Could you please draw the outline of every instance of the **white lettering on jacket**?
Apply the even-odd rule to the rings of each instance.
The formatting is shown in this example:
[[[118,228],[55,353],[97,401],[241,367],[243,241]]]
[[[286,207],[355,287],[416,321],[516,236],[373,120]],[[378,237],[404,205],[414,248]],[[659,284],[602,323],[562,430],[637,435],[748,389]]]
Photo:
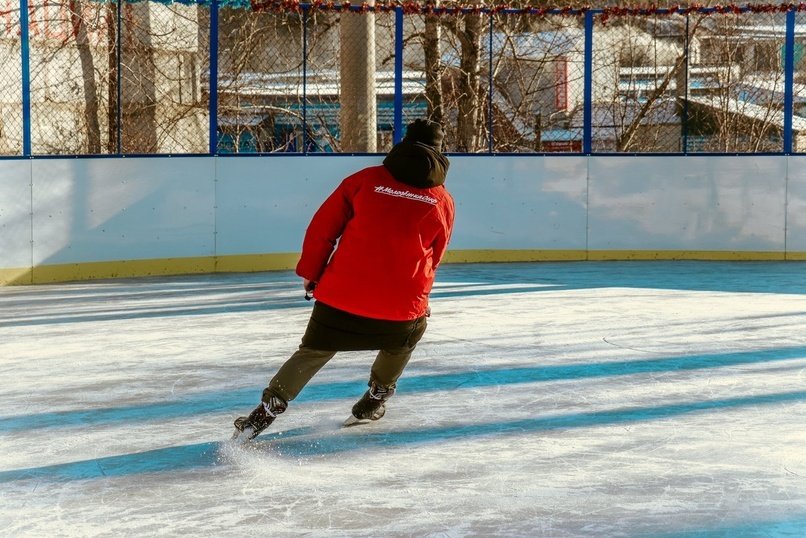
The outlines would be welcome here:
[[[417,194],[407,190],[396,190],[386,186],[377,185],[374,190],[377,193],[418,201],[434,205],[438,203],[438,199],[425,195]]]

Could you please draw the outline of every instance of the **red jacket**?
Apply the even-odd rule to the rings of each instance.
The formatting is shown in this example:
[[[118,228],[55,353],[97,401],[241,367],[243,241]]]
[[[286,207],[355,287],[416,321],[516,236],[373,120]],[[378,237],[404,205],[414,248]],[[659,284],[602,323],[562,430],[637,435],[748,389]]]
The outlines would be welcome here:
[[[362,170],[346,178],[315,213],[304,238],[302,255],[296,269],[298,275],[318,283],[313,295],[322,303],[353,314],[375,319],[401,321],[415,319],[425,314],[437,267],[448,245],[454,222],[454,201],[444,186],[418,188],[396,180],[384,166],[374,166]]]

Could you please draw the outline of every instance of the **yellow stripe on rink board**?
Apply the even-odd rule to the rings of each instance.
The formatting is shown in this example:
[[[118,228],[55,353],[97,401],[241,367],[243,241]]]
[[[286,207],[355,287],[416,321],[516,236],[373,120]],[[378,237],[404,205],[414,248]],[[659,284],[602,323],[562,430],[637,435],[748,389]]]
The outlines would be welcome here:
[[[0,269],[0,286],[30,284],[32,283],[32,276],[30,267],[24,268],[8,268]]]
[[[211,257],[167,258],[139,260],[123,260],[66,264],[43,265],[25,269],[0,269],[0,285],[34,284],[89,280],[171,275],[269,271],[294,269],[299,258],[299,253],[274,253],[270,254],[239,255]]]
[[[220,256],[216,258],[216,272],[250,272],[280,270],[291,270],[295,268],[300,256],[300,253],[272,253],[268,254],[258,254],[242,255]]]
[[[469,249],[465,250],[448,250],[444,257],[444,263],[477,263],[510,262],[553,261],[585,261],[587,252],[579,250],[519,250],[515,249],[509,250],[485,249]]]
[[[123,260],[34,266],[32,273],[32,280],[33,284],[87,280],[187,274],[202,274],[214,272],[215,261],[214,257],[193,257],[191,258],[174,258],[139,260]]]
[[[194,274],[273,271],[282,270],[294,270],[300,253],[270,253],[208,257],[174,258],[139,260],[128,260],[66,264],[43,265],[32,268],[0,268],[0,286],[49,283],[87,280]],[[665,250],[656,251],[642,250],[523,250],[465,249],[448,251],[445,256],[444,263],[503,263],[526,262],[597,261],[697,260],[710,261],[806,261],[806,252],[729,251]]]
[[[630,250],[593,250],[588,252],[587,260],[592,261],[626,261],[669,260],[734,261],[782,261],[789,259],[786,252],[778,251],[711,251],[689,250],[666,250],[652,251]]]
[[[128,260],[35,266],[27,281],[17,278],[5,284],[24,283],[46,283],[85,280],[153,276],[241,272],[251,272],[294,269],[299,257],[298,253],[274,253],[264,254],[206,257],[174,258],[139,260]]]
[[[710,251],[688,250],[594,250],[588,251],[578,250],[456,250],[446,252],[445,263],[475,263],[496,262],[601,261],[695,260],[710,261],[768,261],[805,260],[804,253],[789,253],[774,251]]]

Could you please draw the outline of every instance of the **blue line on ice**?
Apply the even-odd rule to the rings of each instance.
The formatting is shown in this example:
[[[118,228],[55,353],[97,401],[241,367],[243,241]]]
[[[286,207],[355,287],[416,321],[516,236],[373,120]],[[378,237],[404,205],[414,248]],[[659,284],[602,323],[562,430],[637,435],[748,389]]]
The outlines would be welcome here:
[[[562,365],[549,365],[479,370],[438,374],[404,376],[399,383],[400,390],[409,393],[416,393],[580,379],[730,367],[806,358],[806,346],[762,350],[672,357],[642,360]],[[249,411],[258,401],[263,388],[252,387],[226,391],[189,394],[182,399],[129,406],[0,417],[0,432],[10,432],[53,428],[154,420],[216,412],[236,412]],[[295,403],[352,398],[364,390],[365,380],[351,382],[315,383],[305,388]]]
[[[261,449],[265,446],[268,453],[276,456],[292,458],[314,457],[375,448],[414,445],[472,438],[535,433],[580,428],[601,427],[671,418],[693,413],[725,410],[742,407],[794,403],[806,400],[806,391],[777,393],[680,403],[649,407],[635,407],[497,422],[474,423],[403,430],[374,431],[367,429],[318,432],[302,429],[298,431],[275,432],[257,439],[255,449]],[[61,464],[0,472],[0,483],[31,479],[44,479],[57,481],[78,480],[146,473],[174,472],[225,464],[219,453],[221,443],[214,441],[188,445],[174,446],[137,453],[111,456]]]

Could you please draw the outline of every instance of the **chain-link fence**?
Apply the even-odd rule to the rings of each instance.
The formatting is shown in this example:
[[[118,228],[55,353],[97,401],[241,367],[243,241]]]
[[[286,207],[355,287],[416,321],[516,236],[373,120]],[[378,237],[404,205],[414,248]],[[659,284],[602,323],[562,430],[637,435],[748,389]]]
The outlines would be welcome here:
[[[806,149],[806,66],[803,62],[806,40],[800,4],[653,9],[604,8],[589,9],[421,4],[336,4],[262,0],[103,1],[99,0],[0,0],[0,156],[252,153],[386,152],[403,136],[406,123],[427,117],[446,126],[445,151],[473,153],[793,153]]]
[[[201,85],[201,71],[207,65],[210,54],[204,26],[209,24],[209,8],[184,4],[92,2],[87,0],[35,0],[28,2],[26,33],[20,23],[19,3],[14,10],[14,0],[2,0],[0,10],[5,18],[0,46],[0,106],[3,110],[0,132],[0,151],[7,155],[24,153],[33,155],[198,153],[207,152],[209,145],[209,107]]]
[[[23,94],[27,93],[27,87],[23,88],[23,57],[21,49],[21,28],[26,25],[21,24],[19,8],[15,10],[10,0],[0,0],[0,155],[21,155],[23,151]],[[25,15],[27,21],[27,11]]]
[[[391,148],[395,97],[395,14],[300,10],[280,13],[232,8],[222,10],[219,38],[218,113],[219,136],[218,147],[219,152],[301,152],[386,151]]]
[[[782,151],[783,143],[785,76],[784,70],[786,25],[785,16],[778,14],[761,13],[748,17],[737,15],[727,15],[719,17],[695,16],[689,20],[688,36],[690,60],[688,70],[681,70],[680,82],[688,88],[681,115],[686,121],[686,149],[690,152],[749,153]]]

